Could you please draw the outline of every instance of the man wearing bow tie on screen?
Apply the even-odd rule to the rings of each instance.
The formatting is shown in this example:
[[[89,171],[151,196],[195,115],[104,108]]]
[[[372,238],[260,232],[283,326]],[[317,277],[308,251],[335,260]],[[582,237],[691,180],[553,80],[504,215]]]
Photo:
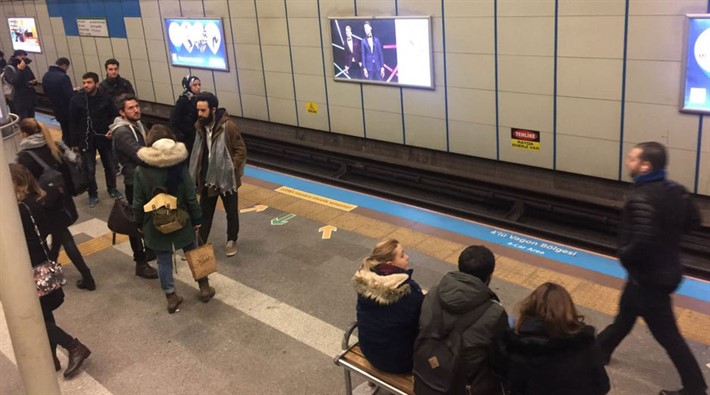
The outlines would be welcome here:
[[[372,35],[372,27],[370,21],[365,21],[364,26],[365,36],[362,40],[361,50],[362,54],[363,70],[363,76],[365,79],[381,81],[384,80],[385,73],[384,62],[382,47],[380,40]]]
[[[353,37],[351,28],[349,25],[345,27],[346,39],[344,47],[345,51],[344,71],[345,75],[353,79],[362,79],[361,70],[362,63],[361,50],[361,45],[360,40]]]

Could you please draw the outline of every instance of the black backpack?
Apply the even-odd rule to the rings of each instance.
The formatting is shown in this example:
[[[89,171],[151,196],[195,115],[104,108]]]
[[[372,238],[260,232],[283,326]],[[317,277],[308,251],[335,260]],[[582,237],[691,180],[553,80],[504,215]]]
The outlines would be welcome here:
[[[432,321],[421,330],[415,342],[413,359],[414,392],[418,395],[466,394],[467,380],[467,372],[462,371],[462,333],[480,319],[487,309],[491,306],[491,302],[484,303],[449,325],[445,325],[443,319],[444,313],[437,293],[430,296],[436,298],[432,304]]]
[[[40,186],[46,193],[43,205],[48,208],[55,208],[61,205],[66,191],[64,177],[61,172],[49,166],[35,153],[30,150],[25,150],[25,152],[33,158],[35,162],[42,166],[43,172],[37,180]]]

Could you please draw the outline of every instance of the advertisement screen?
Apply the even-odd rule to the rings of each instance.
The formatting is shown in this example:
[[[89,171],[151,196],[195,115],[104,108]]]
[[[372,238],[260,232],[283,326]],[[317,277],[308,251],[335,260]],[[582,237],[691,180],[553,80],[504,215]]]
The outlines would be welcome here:
[[[687,21],[686,42],[684,47],[685,51],[683,73],[683,90],[681,96],[681,111],[710,114],[710,13],[701,15],[687,15]]]
[[[333,55],[334,77],[336,81],[368,83],[425,88],[433,89],[433,76],[431,34],[431,18],[426,17],[388,17],[366,18],[360,17],[330,18],[331,35]]]
[[[14,50],[24,50],[28,52],[41,53],[41,48],[35,18],[29,17],[12,17],[7,19],[12,43]]]
[[[171,65],[178,66],[226,71],[229,70],[226,54],[226,45],[224,39],[222,19],[206,19],[166,18],[165,23]]]

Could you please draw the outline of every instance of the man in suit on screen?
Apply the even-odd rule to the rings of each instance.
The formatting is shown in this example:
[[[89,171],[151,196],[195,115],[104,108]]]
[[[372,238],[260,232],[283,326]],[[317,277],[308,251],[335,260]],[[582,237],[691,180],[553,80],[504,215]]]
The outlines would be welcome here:
[[[361,44],[361,48],[363,67],[363,76],[365,79],[381,81],[384,80],[385,73],[383,52],[381,43],[379,38],[373,36],[371,23],[369,21],[365,21],[364,26],[365,36],[362,40]]]
[[[362,64],[362,60],[361,43],[359,39],[353,37],[351,26],[345,26],[346,40],[344,44],[345,58],[343,63],[344,65],[344,74],[351,78],[358,79],[362,78],[361,68]]]

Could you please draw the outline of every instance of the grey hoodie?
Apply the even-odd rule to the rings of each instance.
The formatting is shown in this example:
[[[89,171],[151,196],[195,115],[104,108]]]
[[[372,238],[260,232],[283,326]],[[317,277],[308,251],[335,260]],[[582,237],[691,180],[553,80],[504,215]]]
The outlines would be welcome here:
[[[484,302],[490,305],[478,320],[463,332],[462,356],[465,370],[468,380],[476,394],[488,395],[497,394],[503,394],[500,380],[493,371],[492,366],[493,355],[496,338],[508,328],[508,319],[505,311],[494,292],[478,278],[462,272],[449,272],[442,277],[440,283],[429,292],[422,305],[419,324],[420,330],[430,323],[433,318],[433,303],[439,300],[444,311],[444,321],[445,325],[462,318],[463,315],[470,313]]]
[[[123,167],[124,185],[133,185],[134,173],[137,166],[143,163],[137,155],[139,149],[146,146],[145,139],[145,129],[140,121],[133,123],[119,116],[114,119],[109,129],[112,133],[113,146],[117,159]]]

